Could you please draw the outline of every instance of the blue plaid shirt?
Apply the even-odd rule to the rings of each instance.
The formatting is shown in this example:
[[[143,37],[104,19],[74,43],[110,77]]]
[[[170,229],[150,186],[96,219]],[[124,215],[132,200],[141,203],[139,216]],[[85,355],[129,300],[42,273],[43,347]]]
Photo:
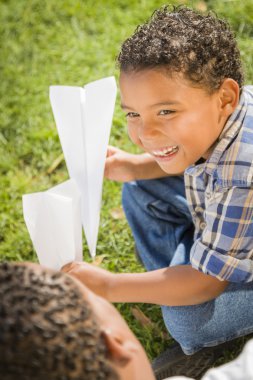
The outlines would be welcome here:
[[[186,195],[195,226],[195,237],[191,252],[191,263],[194,268],[223,280],[234,282],[248,282],[253,280],[253,86],[244,86],[238,106],[228,120],[210,157],[207,161],[201,164],[191,166],[185,170],[185,181]]]

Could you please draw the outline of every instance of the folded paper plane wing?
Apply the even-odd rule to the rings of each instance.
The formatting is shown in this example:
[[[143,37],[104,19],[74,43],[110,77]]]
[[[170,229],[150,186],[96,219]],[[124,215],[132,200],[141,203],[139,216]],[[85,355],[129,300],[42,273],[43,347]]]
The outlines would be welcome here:
[[[82,243],[81,204],[81,196],[78,187],[74,180],[69,180],[44,192],[23,195],[23,210],[25,222],[39,260],[40,264],[51,269],[58,270],[64,265],[72,261],[82,261]]]
[[[96,253],[96,248],[100,216],[103,176],[107,149],[116,97],[116,83],[114,77],[108,77],[88,84],[84,87],[54,86],[50,86],[50,99],[55,120],[66,163],[70,177],[76,181],[81,194],[81,210],[82,222],[90,253],[94,257]]]

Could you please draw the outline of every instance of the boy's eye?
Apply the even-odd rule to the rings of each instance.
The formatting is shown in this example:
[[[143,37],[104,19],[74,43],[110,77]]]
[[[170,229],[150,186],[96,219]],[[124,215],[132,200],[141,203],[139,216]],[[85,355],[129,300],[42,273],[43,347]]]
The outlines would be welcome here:
[[[139,116],[139,114],[134,112],[128,112],[126,115],[127,118],[134,118]]]
[[[176,111],[168,110],[161,110],[160,112],[159,110],[159,115],[168,115]]]

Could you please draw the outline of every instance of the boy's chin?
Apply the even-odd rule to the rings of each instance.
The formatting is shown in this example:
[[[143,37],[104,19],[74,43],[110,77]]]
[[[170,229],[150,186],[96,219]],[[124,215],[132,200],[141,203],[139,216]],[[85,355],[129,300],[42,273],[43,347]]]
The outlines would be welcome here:
[[[173,165],[172,163],[169,164],[165,162],[157,162],[162,170],[169,175],[180,175],[184,174],[184,172],[189,165],[185,165],[181,164],[177,165],[178,164]]]

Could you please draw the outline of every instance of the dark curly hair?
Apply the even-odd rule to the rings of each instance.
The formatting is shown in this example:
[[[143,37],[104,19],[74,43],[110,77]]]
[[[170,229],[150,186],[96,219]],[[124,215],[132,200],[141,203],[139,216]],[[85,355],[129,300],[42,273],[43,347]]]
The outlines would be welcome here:
[[[231,78],[235,80],[241,88],[243,84],[243,73],[239,50],[233,33],[228,23],[218,18],[213,14],[209,13],[205,15],[184,6],[174,7],[170,11],[168,5],[155,11],[148,22],[142,25],[138,26],[134,34],[123,43],[117,61],[121,71],[128,72],[160,67],[165,67],[169,74],[182,72],[185,78],[189,80],[197,86],[205,88],[212,92],[218,89],[225,78]]]
[[[0,380],[93,380],[104,379],[117,380],[118,376],[108,363],[106,346],[92,310],[74,281],[66,274],[52,272],[38,268],[38,270],[22,264],[0,263]]]

